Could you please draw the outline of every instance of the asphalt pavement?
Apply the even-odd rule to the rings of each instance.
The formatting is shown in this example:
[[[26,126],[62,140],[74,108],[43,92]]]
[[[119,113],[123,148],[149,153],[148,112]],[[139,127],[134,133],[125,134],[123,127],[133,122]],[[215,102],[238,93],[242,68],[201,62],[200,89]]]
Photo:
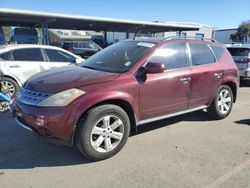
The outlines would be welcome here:
[[[239,91],[237,103],[235,104],[229,117],[223,120],[217,121],[213,121],[207,116],[205,112],[200,111],[140,126],[137,134],[131,135],[122,151],[112,158],[98,162],[91,162],[84,158],[76,149],[47,143],[43,139],[20,127],[13,119],[10,113],[0,114],[0,187],[4,188],[15,187],[61,187],[85,187],[129,188],[138,187],[144,188],[147,187],[188,187],[192,188],[209,187],[221,187],[226,188],[235,187],[239,188],[250,187],[250,87],[241,87]]]

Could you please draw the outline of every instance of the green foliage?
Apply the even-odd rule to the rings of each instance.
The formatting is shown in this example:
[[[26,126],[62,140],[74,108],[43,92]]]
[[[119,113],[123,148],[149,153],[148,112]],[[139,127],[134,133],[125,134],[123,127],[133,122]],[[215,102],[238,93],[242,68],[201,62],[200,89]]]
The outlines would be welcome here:
[[[242,22],[239,27],[236,33],[231,35],[230,38],[233,42],[245,42],[250,35],[250,20],[244,22]]]
[[[5,36],[5,39],[9,40],[8,39],[10,35],[11,29],[11,27],[9,26],[2,26],[3,31]]]

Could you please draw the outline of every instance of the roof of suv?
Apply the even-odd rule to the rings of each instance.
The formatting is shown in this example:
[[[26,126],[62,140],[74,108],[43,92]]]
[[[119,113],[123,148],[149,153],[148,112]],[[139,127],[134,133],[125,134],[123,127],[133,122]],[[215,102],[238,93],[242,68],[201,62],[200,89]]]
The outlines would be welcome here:
[[[156,44],[160,43],[164,41],[176,40],[177,41],[194,41],[204,43],[210,42],[211,43],[215,43],[217,42],[211,39],[202,39],[204,40],[192,38],[186,37],[182,37],[174,36],[172,37],[166,37],[168,38],[160,37],[151,37],[153,38],[140,37],[133,39],[129,39],[126,41],[132,41],[145,42],[156,43]]]

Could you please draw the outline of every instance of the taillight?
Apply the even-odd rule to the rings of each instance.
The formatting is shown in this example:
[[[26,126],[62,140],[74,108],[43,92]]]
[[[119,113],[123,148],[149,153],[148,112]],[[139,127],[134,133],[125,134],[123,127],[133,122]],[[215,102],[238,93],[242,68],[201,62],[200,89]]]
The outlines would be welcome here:
[[[250,58],[245,58],[241,59],[236,61],[238,63],[250,63]]]
[[[13,43],[16,44],[17,44],[17,42],[14,38]]]
[[[244,58],[242,61],[242,63],[249,63],[250,62],[250,58]]]
[[[68,50],[69,52],[73,52],[73,49],[69,47]]]

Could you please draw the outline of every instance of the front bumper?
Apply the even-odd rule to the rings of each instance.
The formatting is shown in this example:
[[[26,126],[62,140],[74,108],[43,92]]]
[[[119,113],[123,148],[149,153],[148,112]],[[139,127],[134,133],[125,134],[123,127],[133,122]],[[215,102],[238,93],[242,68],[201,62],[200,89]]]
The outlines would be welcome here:
[[[73,146],[73,141],[75,126],[74,122],[71,117],[72,111],[71,113],[70,107],[60,108],[44,108],[27,105],[16,101],[12,107],[12,112],[18,124],[24,128],[30,131],[34,132],[43,137],[50,142],[64,145]]]
[[[66,141],[54,138],[46,137],[44,137],[45,141],[51,143],[61,145],[72,147],[73,145],[73,141]],[[38,136],[42,136],[40,135],[35,132],[29,127],[26,125],[25,125],[22,123],[16,118],[15,117],[16,122],[22,127],[27,130],[32,132],[33,133]]]

